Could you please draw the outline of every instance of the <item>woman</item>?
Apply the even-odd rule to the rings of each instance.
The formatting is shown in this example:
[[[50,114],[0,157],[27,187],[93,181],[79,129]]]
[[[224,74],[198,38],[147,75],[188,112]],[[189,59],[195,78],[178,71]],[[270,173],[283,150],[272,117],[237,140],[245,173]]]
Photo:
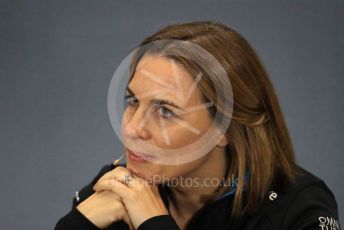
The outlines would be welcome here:
[[[298,229],[339,229],[337,206],[334,196],[322,181],[295,164],[292,145],[282,113],[272,83],[254,51],[243,37],[235,31],[220,23],[206,21],[171,25],[164,28],[144,40],[132,60],[130,76],[126,98],[128,103],[122,121],[122,129],[125,148],[126,164],[122,165],[111,164],[104,166],[97,176],[74,197],[72,210],[59,220],[55,229],[137,229],[141,230],[166,229]],[[162,42],[147,48],[147,44],[171,39],[194,44],[209,52],[222,66],[231,85],[227,91],[232,91],[232,112],[225,109],[226,100],[218,94],[211,78],[213,66],[203,55],[196,55],[205,65],[200,65],[182,56],[193,49],[178,48],[170,42]],[[168,149],[177,150],[167,155],[169,160],[178,162],[182,153],[177,153],[181,147],[196,143],[199,137],[209,130],[213,122],[220,124],[222,120],[230,117],[231,121],[223,135],[219,135],[215,144],[206,154],[193,155],[192,160],[169,164],[160,160],[164,158],[163,150]],[[147,96],[147,92],[155,92],[167,87],[177,85],[180,96],[165,91],[160,94]],[[188,178],[191,182],[187,187],[184,183]],[[147,75],[159,76],[153,80]],[[175,81],[176,72],[181,80]],[[197,80],[197,87],[193,88],[195,80]],[[184,110],[197,107],[197,110]],[[153,146],[148,152],[148,146]]]

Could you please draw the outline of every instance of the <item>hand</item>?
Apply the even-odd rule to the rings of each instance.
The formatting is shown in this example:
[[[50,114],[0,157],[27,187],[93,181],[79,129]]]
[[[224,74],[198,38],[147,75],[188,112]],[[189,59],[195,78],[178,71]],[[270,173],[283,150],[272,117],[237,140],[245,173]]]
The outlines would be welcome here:
[[[103,191],[101,192],[96,192],[94,193],[76,207],[81,213],[95,225],[99,228],[106,228],[116,221],[122,220],[128,224],[131,230],[133,229],[132,224],[126,209],[121,201],[120,197],[114,193],[110,191]]]
[[[124,183],[124,178],[130,171],[126,168],[119,166],[113,170],[103,175],[98,181],[93,188],[96,192],[107,191],[111,191],[116,194],[121,198],[123,203],[128,211],[129,216],[133,225],[136,229],[145,221],[155,216],[162,215],[167,215],[169,214],[160,196],[157,186],[150,184],[142,178],[137,177],[133,175],[134,177],[126,186]]]

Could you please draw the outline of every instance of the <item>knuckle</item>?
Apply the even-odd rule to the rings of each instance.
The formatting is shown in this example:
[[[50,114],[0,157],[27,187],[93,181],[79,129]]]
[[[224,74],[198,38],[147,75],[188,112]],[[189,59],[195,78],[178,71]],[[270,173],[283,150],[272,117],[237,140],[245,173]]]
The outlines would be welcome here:
[[[116,167],[116,168],[112,170],[112,172],[117,173],[121,171],[123,167],[121,166],[120,166]]]
[[[122,204],[120,202],[116,201],[114,203],[113,201],[113,206],[114,210],[118,210],[122,209]]]
[[[99,180],[105,180],[110,178],[111,176],[111,172],[108,172],[104,174]]]
[[[116,167],[113,171],[114,172],[117,174],[122,174],[127,172],[128,171],[125,167],[121,166]]]
[[[116,216],[117,214],[117,217],[123,217],[125,213],[124,207],[120,202],[116,202],[116,203],[113,207],[113,212]]]

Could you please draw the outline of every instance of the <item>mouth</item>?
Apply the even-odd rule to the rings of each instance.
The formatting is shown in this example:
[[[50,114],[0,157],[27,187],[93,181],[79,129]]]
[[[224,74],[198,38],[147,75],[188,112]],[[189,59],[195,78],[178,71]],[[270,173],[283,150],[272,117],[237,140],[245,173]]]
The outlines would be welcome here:
[[[141,153],[132,151],[130,149],[126,148],[127,155],[129,160],[133,162],[137,162],[142,163],[149,161],[151,161],[154,157],[151,155]]]

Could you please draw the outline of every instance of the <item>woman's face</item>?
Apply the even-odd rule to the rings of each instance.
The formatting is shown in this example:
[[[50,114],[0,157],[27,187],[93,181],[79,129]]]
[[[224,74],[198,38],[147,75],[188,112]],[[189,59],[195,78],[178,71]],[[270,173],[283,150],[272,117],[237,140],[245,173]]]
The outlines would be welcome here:
[[[183,67],[172,60],[165,57],[152,56],[145,55],[138,64],[134,75],[128,86],[127,95],[127,106],[124,113],[122,123],[122,135],[124,142],[127,161],[127,167],[140,177],[147,179],[154,179],[157,184],[159,181],[175,177],[185,176],[201,166],[206,159],[206,156],[200,158],[189,163],[174,165],[158,164],[153,161],[163,156],[157,152],[144,150],[147,145],[156,147],[160,149],[179,149],[192,143],[199,139],[207,130],[212,122],[210,114],[206,108],[198,109],[179,114],[179,112],[204,103],[196,82]]]

